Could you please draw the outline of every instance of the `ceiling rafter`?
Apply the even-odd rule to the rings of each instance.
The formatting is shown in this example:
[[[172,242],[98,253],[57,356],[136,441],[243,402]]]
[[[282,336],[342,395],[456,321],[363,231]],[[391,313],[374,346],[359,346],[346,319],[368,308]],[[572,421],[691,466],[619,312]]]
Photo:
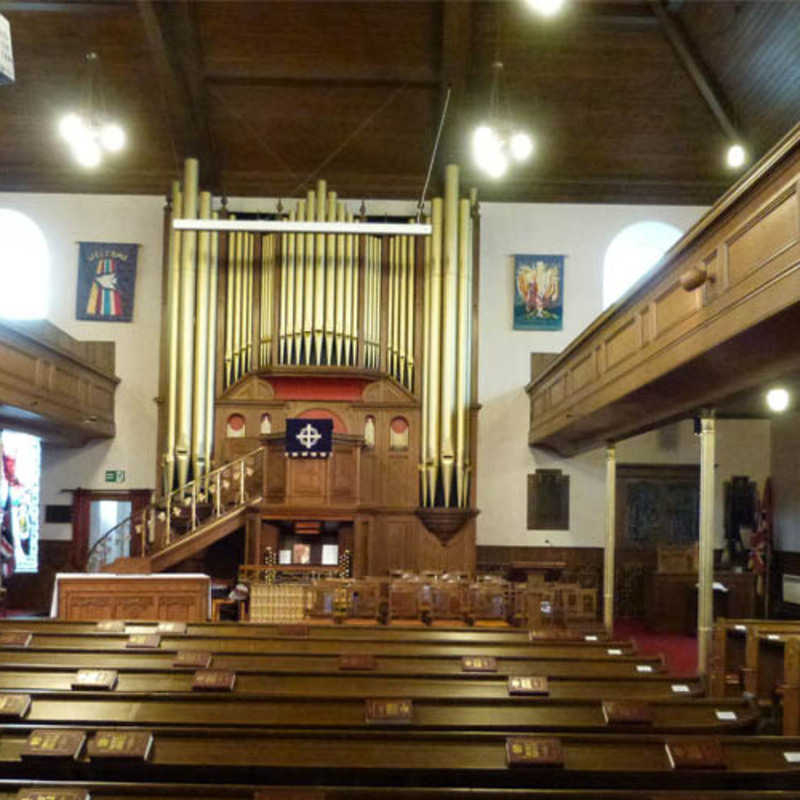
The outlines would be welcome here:
[[[202,75],[202,65],[196,33],[187,4],[182,1],[161,5],[160,14],[152,0],[136,0],[153,59],[156,75],[165,99],[172,137],[178,150],[177,157],[195,156],[199,159],[201,185],[219,193],[222,189],[208,118],[208,101]]]

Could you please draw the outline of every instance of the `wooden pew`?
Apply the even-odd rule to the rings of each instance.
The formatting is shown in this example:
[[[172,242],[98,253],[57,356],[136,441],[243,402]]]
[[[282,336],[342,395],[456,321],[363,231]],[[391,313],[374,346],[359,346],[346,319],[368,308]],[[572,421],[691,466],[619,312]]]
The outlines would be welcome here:
[[[273,674],[262,672],[238,672],[234,691],[236,695],[255,695],[266,697],[395,697],[457,699],[508,699],[510,682],[493,674],[466,674],[459,680],[408,675],[402,676],[388,676],[372,672],[339,670],[335,673],[308,675]],[[677,679],[655,673],[624,677],[606,677],[600,668],[586,677],[569,678],[549,673],[546,695],[552,699],[655,699],[700,697],[704,689],[701,679]],[[0,691],[70,691],[78,673],[74,669],[64,668],[57,670],[51,667],[16,669],[3,665],[0,669]],[[130,671],[119,670],[114,693],[136,693],[191,692],[193,671],[159,671],[154,669]],[[101,662],[94,666],[114,669],[113,664]]]
[[[608,789],[648,789],[653,793],[695,789],[695,798],[714,790],[800,790],[800,772],[794,759],[800,751],[800,739],[788,737],[723,736],[677,737],[652,734],[558,734],[563,764],[537,767],[508,766],[506,756],[507,736],[491,732],[450,733],[395,730],[363,730],[331,735],[329,731],[271,731],[216,728],[153,728],[154,744],[148,761],[89,759],[84,753],[76,758],[54,759],[47,765],[20,757],[33,727],[20,725],[0,728],[0,777],[20,781],[41,778],[46,771],[49,780],[102,780],[155,782],[192,780],[199,783],[219,783],[304,785],[312,774],[315,784],[336,786],[423,786],[455,789],[489,788]],[[711,738],[717,739],[724,766],[711,766],[701,769],[673,768],[665,745],[676,741],[708,744]],[[536,740],[555,738],[552,733]],[[87,729],[91,738],[97,728]]]

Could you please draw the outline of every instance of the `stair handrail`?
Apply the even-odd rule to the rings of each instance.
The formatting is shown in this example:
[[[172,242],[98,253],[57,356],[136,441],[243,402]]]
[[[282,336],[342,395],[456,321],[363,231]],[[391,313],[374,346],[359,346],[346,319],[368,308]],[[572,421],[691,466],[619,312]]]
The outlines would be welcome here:
[[[166,523],[164,548],[172,542],[172,515],[178,506],[191,508],[189,529],[184,535],[192,533],[211,520],[205,519],[198,525],[197,504],[213,494],[213,519],[223,515],[222,492],[230,488],[230,481],[223,475],[229,470],[231,478],[238,481],[238,501],[233,508],[224,509],[227,513],[259,500],[261,495],[249,497],[246,492],[246,478],[251,468],[245,463],[250,459],[255,459],[264,453],[265,449],[263,445],[212,470],[165,495],[153,500],[146,506],[118,523],[98,539],[89,551],[86,561],[86,572],[97,572],[106,562],[104,558],[112,537],[127,526],[126,540],[132,541],[134,535],[140,536],[140,555],[145,556],[148,552],[148,543],[152,542],[157,520]],[[134,525],[134,518],[140,521]],[[95,569],[91,567],[99,561]]]

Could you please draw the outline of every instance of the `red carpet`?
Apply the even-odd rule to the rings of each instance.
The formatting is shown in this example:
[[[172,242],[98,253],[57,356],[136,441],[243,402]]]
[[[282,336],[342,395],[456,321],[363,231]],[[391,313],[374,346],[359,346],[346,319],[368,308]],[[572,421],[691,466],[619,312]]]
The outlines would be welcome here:
[[[659,634],[651,632],[641,620],[633,619],[623,619],[615,621],[614,634],[614,639],[633,639],[640,654],[645,655],[663,654],[670,672],[674,674],[687,676],[696,674],[697,656],[697,637],[674,634]]]

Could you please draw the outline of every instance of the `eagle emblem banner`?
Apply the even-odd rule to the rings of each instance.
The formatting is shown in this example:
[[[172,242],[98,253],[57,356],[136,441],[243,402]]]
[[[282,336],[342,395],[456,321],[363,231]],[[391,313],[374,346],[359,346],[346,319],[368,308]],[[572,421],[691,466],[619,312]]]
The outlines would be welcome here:
[[[326,458],[330,456],[332,449],[333,420],[325,419],[291,418],[286,420],[286,457],[315,458]]]
[[[130,322],[133,317],[133,311],[138,250],[138,244],[79,242],[79,253],[76,319],[113,322]]]

